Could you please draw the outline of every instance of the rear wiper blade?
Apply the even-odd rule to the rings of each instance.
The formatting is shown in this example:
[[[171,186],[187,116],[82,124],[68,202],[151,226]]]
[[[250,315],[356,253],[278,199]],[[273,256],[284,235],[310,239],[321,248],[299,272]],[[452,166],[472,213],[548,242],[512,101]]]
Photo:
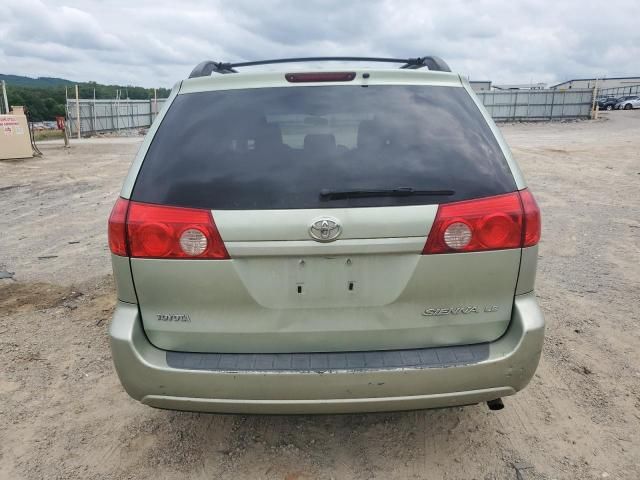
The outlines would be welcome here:
[[[329,200],[351,198],[378,197],[388,196],[393,197],[421,195],[422,196],[450,196],[456,193],[452,190],[419,190],[408,187],[399,187],[392,189],[364,189],[336,190],[322,189],[320,192],[320,198],[324,200]]]

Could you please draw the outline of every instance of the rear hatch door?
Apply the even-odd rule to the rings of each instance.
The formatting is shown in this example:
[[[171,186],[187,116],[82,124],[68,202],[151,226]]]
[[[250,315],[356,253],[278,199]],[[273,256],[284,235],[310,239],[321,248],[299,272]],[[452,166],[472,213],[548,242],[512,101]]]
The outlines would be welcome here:
[[[459,86],[405,85],[283,87],[190,93],[176,97],[145,156],[132,196],[132,201],[210,210],[230,257],[226,260],[131,258],[131,265],[146,335],[159,348],[184,351],[245,353],[380,350],[477,343],[497,339],[508,326],[520,260],[520,249],[434,255],[421,255],[439,205],[514,192],[515,183],[493,134],[467,92]]]

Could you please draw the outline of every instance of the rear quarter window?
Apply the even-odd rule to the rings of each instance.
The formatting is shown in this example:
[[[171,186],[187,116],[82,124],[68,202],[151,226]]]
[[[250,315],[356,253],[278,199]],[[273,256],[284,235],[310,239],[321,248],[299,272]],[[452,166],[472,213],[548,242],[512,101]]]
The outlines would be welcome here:
[[[286,209],[383,206],[440,203],[495,195],[514,191],[516,187],[504,156],[483,116],[467,92],[460,87],[371,85],[364,86],[304,86],[203,92],[178,95],[170,107],[151,144],[141,167],[132,195],[134,201],[220,210],[237,209]],[[390,189],[411,188],[415,190],[454,190],[451,196],[411,196],[326,199],[320,196],[321,190]]]

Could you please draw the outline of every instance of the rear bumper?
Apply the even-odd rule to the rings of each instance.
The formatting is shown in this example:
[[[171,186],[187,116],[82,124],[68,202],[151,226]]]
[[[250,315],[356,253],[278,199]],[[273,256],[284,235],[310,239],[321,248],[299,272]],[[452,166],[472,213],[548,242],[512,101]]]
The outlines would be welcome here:
[[[477,403],[513,394],[527,385],[538,366],[544,335],[544,319],[533,293],[516,296],[510,326],[501,338],[486,345],[486,355],[446,364],[434,362],[412,366],[362,367],[345,364],[335,368],[265,369],[216,366],[212,369],[186,361],[182,367],[176,366],[175,356],[167,358],[167,352],[154,347],[147,339],[143,331],[137,305],[119,302],[110,327],[111,346],[116,370],[125,390],[134,398],[152,407],[183,410],[228,413],[333,413],[402,410],[444,407]]]

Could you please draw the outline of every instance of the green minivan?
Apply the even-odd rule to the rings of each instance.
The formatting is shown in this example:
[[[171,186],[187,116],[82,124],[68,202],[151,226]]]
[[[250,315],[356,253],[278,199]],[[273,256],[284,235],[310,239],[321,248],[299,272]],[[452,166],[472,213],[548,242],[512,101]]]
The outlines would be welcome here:
[[[502,407],[502,398],[525,388],[537,368],[544,338],[544,319],[533,292],[541,225],[539,209],[501,134],[466,81],[437,57],[402,59],[350,57],[319,57],[239,63],[202,62],[187,79],[177,83],[146,137],[130,169],[108,222],[109,240],[118,300],[110,328],[113,361],[126,392],[142,403],[156,408],[227,413],[328,413],[402,410],[486,403],[495,410]],[[237,68],[297,62],[341,61],[337,69],[237,72]],[[349,68],[356,63],[402,62],[401,68]]]

